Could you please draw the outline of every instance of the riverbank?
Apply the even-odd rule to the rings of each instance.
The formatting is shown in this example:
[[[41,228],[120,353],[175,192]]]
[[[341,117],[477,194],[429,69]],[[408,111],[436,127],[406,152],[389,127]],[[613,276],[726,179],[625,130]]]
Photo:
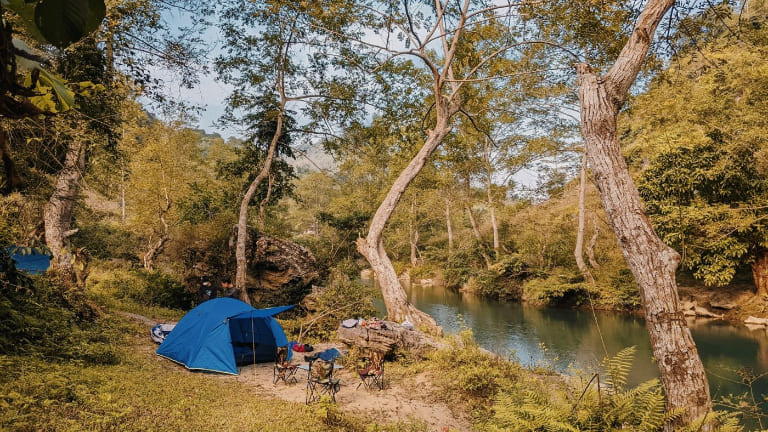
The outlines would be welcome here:
[[[723,287],[709,287],[689,276],[681,275],[678,280],[678,291],[682,308],[689,319],[706,320],[721,320],[733,325],[742,327],[746,326],[744,321],[750,317],[768,319],[768,297],[756,296],[752,282],[738,281]],[[575,309],[610,311],[630,314],[641,317],[644,315],[636,291],[634,300],[618,304],[601,298],[601,292],[599,288],[591,295],[584,292],[584,284],[574,284],[572,291],[564,290],[563,298],[551,305],[539,298],[533,299],[524,292],[520,300],[521,304],[530,304],[537,307],[563,307]],[[438,276],[433,278],[412,278],[407,270],[398,277],[405,287],[442,287],[442,278]],[[460,294],[484,297],[469,285],[458,289]],[[369,270],[364,270],[361,274],[361,280],[372,282],[373,273]],[[754,330],[768,330],[768,326],[750,326]],[[502,301],[506,300],[489,298],[485,300]],[[635,307],[627,308],[625,304],[634,304]]]

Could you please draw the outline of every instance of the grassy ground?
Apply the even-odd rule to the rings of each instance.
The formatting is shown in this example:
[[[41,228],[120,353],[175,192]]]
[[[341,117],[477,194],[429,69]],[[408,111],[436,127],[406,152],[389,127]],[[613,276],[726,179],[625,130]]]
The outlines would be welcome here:
[[[60,293],[53,284],[40,280],[33,290],[0,291],[0,419],[0,431],[275,431],[279,430],[375,432],[380,431],[427,431],[426,423],[396,418],[373,418],[342,411],[338,405],[323,402],[309,406],[260,393],[257,387],[227,376],[190,372],[153,354],[154,345],[149,342],[148,327],[123,316],[116,311],[140,313],[156,320],[172,320],[181,315],[179,311],[140,307],[123,298],[118,299],[97,291],[90,297]],[[629,430],[646,431],[659,430],[665,420],[661,390],[657,382],[601,396],[578,380],[565,381],[557,374],[535,373],[482,351],[467,332],[449,342],[452,349],[436,352],[423,362],[404,356],[387,369],[393,384],[415,382],[413,389],[431,386],[438,399],[471,419],[476,430],[582,430],[586,431]],[[100,303],[102,312],[94,313],[90,305]],[[412,390],[402,403],[420,395]]]
[[[54,359],[25,355],[0,355],[0,430],[21,431],[272,431],[280,430],[335,431],[424,430],[418,423],[397,422],[384,426],[341,413],[332,406],[323,403],[311,406],[270,398],[257,394],[253,387],[220,375],[188,372],[167,361],[151,355],[152,345],[148,344],[147,327],[112,313],[108,313],[96,323],[104,330],[99,339],[100,351],[110,352],[108,364],[78,359]]]

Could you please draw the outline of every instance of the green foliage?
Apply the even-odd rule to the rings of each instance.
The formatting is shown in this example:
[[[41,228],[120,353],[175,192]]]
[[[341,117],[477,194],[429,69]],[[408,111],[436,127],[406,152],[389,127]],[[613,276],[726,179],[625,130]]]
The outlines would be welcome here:
[[[158,271],[148,271],[141,269],[133,270],[114,270],[104,276],[95,276],[91,282],[94,290],[121,300],[128,300],[142,306],[156,306],[165,308],[187,310],[193,306],[194,294],[186,290],[176,275]]]
[[[591,431],[600,432],[626,430],[641,432],[662,431],[665,425],[678,417],[678,413],[665,411],[664,399],[659,381],[655,379],[628,389],[624,388],[634,355],[634,346],[623,350],[615,356],[604,360],[603,367],[610,378],[608,387],[602,386],[598,391],[595,378],[576,387],[576,380],[564,387],[560,385],[542,385],[542,381],[535,378],[503,389],[495,399],[493,407],[494,414],[488,422],[486,431]],[[719,431],[741,431],[733,416],[721,412],[713,414],[721,421]],[[689,425],[684,430],[695,430],[701,425]]]
[[[87,364],[117,364],[120,360],[118,349],[108,339],[121,331],[114,321],[96,318],[96,307],[80,293],[75,291],[62,292],[52,281],[44,277],[35,277],[25,289],[9,289],[5,286],[0,292],[0,313],[4,318],[0,323],[0,354],[9,355],[21,355],[47,359],[53,361],[78,361]],[[9,288],[19,288],[18,284]]]
[[[445,388],[444,394],[450,395],[452,403],[456,402],[455,398],[466,400],[477,417],[482,418],[490,412],[491,403],[500,390],[512,386],[520,374],[520,366],[515,364],[481,349],[474,340],[470,330],[464,330],[456,337],[449,341],[450,345],[447,349],[440,350],[429,356],[430,366],[433,370],[440,385]]]
[[[690,146],[673,147],[660,153],[643,173],[638,187],[662,239],[681,252],[683,266],[694,271],[694,276],[704,280],[707,285],[722,286],[730,282],[738,266],[753,261],[758,251],[766,247],[764,238],[767,231],[762,221],[764,215],[760,203],[765,199],[768,187],[758,171],[755,156],[757,149],[706,139],[703,143]]]
[[[105,223],[88,223],[80,226],[78,231],[72,238],[73,242],[79,246],[87,249],[93,258],[106,260],[112,258],[124,259],[133,262],[138,262],[137,251],[139,247],[139,240],[134,232],[123,227]]]
[[[377,312],[373,304],[373,300],[377,294],[376,287],[362,284],[352,279],[341,269],[334,269],[331,273],[326,287],[318,289],[304,299],[301,306],[310,311],[307,316],[296,321],[287,323],[286,333],[300,337],[300,341],[322,341],[331,339],[342,320],[353,317],[368,317],[375,316]]]
[[[765,144],[767,87],[765,49],[768,45],[765,26],[746,26],[738,36],[722,27],[763,16],[764,6],[736,13],[725,5],[709,7],[681,24],[682,49],[674,59],[674,64],[652,81],[647,92],[635,99],[623,120],[623,142],[630,161],[643,170],[639,175],[638,187],[656,229],[666,243],[674,247],[682,256],[682,266],[711,286],[722,286],[730,283],[737,269],[753,262],[766,248],[765,202],[768,197],[768,186],[765,181]]]
[[[628,268],[622,267],[614,269],[608,269],[604,270],[608,280],[608,286],[601,289],[600,294],[601,298],[600,301],[614,306],[623,309],[631,310],[639,308],[641,304],[637,285],[631,272]]]
[[[486,297],[496,298],[504,300],[519,300],[522,296],[523,281],[530,275],[526,264],[518,253],[509,255],[504,255],[494,262],[488,270],[482,270],[478,272],[477,281],[480,287],[479,293]]]
[[[524,288],[525,298],[530,302],[534,304],[553,306],[577,306],[589,304],[589,295],[595,288],[584,282],[577,282],[578,277],[575,275],[569,278],[561,275],[554,275],[546,278],[542,278],[532,279],[525,283]]]

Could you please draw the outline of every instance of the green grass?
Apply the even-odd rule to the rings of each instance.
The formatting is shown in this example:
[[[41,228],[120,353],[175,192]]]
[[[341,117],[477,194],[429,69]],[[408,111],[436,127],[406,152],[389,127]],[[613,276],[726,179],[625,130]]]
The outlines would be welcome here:
[[[358,416],[341,412],[337,406],[329,404],[304,405],[271,398],[259,393],[258,388],[223,375],[190,372],[153,354],[155,346],[149,339],[148,327],[113,313],[108,312],[87,328],[102,328],[101,334],[85,338],[87,331],[73,327],[78,334],[65,342],[64,351],[83,350],[91,353],[76,356],[50,357],[33,353],[0,355],[0,431],[270,431],[299,429],[303,431],[415,431],[425,431],[427,426],[417,421],[402,421],[381,425]]]

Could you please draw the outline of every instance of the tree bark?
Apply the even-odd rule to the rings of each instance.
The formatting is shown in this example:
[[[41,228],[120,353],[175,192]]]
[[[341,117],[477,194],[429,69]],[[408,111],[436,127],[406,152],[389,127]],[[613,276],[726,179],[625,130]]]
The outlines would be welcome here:
[[[166,193],[166,206],[160,209],[159,218],[162,225],[162,231],[156,233],[159,237],[154,243],[150,235],[149,247],[143,258],[143,264],[145,269],[150,271],[154,270],[154,264],[155,260],[163,250],[170,238],[168,225],[165,219],[165,214],[171,209],[172,202]]]
[[[702,363],[680,307],[675,278],[675,272],[680,260],[679,255],[660,240],[643,211],[638,191],[631,177],[621,150],[616,127],[618,114],[639,71],[659,22],[673,4],[675,0],[649,0],[636,22],[633,32],[614,64],[604,77],[598,77],[588,65],[581,63],[576,65],[579,82],[579,97],[581,105],[581,127],[589,163],[594,175],[596,185],[610,224],[616,235],[625,258],[638,284],[654,356],[658,363],[666,396],[666,408],[683,411],[678,423],[688,423],[700,419],[712,410],[708,383]],[[714,426],[708,421],[701,430],[711,430]],[[674,430],[678,424],[665,425],[666,430]]]
[[[447,197],[445,200],[446,204],[446,208],[445,210],[447,230],[448,242],[448,251],[449,255],[452,255],[453,249],[453,233],[451,220],[450,203],[449,199]]]
[[[756,260],[751,265],[756,292],[756,296],[763,296],[768,295],[768,250],[762,250],[758,252]]]
[[[51,269],[60,275],[64,282],[75,283],[76,279],[72,253],[68,239],[72,235],[78,231],[71,228],[73,212],[76,198],[79,188],[79,181],[85,165],[85,143],[80,139],[75,138],[70,142],[62,168],[58,174],[53,193],[44,207],[45,241],[52,255],[51,264]]]
[[[485,262],[488,269],[492,266],[492,261],[489,256],[485,251],[485,246],[482,239],[478,226],[470,205],[466,203],[465,207],[475,237]]]
[[[599,270],[600,266],[596,259],[595,254],[595,250],[597,241],[599,234],[599,228],[596,214],[593,214],[593,233],[586,251],[588,258],[590,266],[595,269]]]
[[[585,223],[585,209],[586,187],[586,170],[587,156],[585,151],[582,160],[582,164],[580,178],[579,203],[578,206],[579,210],[577,236],[574,254],[578,268],[585,280],[591,285],[595,285],[595,280],[584,260],[583,255],[583,250]]]
[[[266,217],[266,208],[271,196],[272,187],[274,182],[274,176],[269,175],[268,180],[268,184],[266,197],[260,202],[259,211],[259,217],[258,221],[259,225],[259,230],[263,231],[264,229]]]
[[[419,254],[418,249],[419,233],[417,228],[414,228],[414,203],[412,200],[411,205],[411,213],[409,223],[409,233],[410,255],[410,261],[412,266],[415,267],[419,265],[420,261],[418,257]]]
[[[401,286],[396,273],[384,247],[382,234],[385,226],[403,195],[407,187],[425,165],[428,159],[450,130],[447,113],[438,117],[438,123],[434,129],[430,130],[423,146],[397,178],[371,220],[368,235],[364,238],[357,238],[357,249],[368,261],[375,273],[380,286],[387,311],[388,319],[392,321],[401,322],[407,319],[418,327],[424,327],[431,332],[440,333],[439,327],[432,317],[419,310],[408,301],[406,292]]]
[[[491,163],[489,152],[488,140],[486,136],[484,147],[484,159],[486,166],[486,175],[487,199],[493,236],[493,247],[496,260],[499,258],[500,241],[497,221],[495,215],[495,207],[492,194],[492,177],[493,167]]]
[[[278,141],[282,134],[283,118],[283,113],[285,106],[285,98],[283,98],[280,106],[275,133],[270,143],[264,165],[259,173],[249,186],[241,202],[237,227],[236,251],[236,275],[235,286],[240,294],[242,301],[251,304],[247,291],[246,285],[247,267],[246,247],[247,233],[247,217],[249,204],[258,187],[263,180],[268,177],[271,167]]]

